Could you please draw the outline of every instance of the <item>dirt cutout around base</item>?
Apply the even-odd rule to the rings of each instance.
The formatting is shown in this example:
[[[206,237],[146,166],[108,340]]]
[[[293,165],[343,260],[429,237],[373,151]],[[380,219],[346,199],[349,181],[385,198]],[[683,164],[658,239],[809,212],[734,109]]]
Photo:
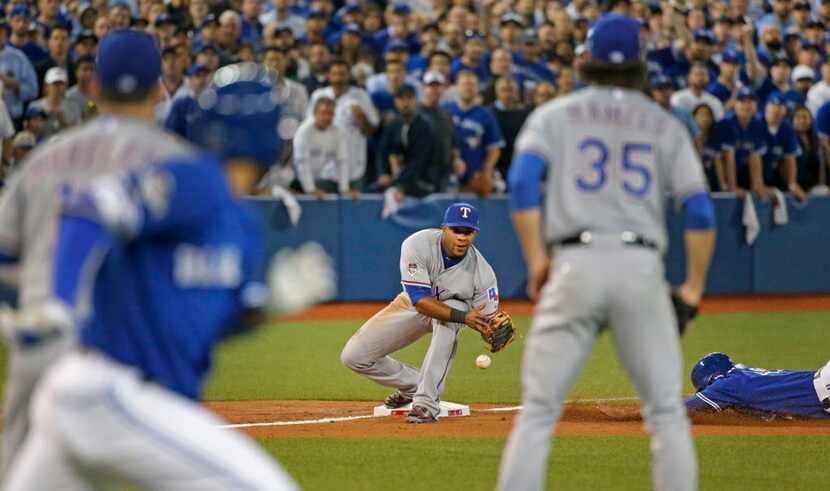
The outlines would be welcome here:
[[[343,438],[373,438],[394,437],[407,438],[430,437],[506,437],[510,431],[515,412],[497,412],[487,411],[499,406],[488,404],[471,404],[471,416],[444,418],[437,423],[416,425],[407,423],[402,416],[377,417],[324,423],[249,427],[240,430],[256,438],[336,437]],[[342,401],[214,401],[206,405],[233,424],[311,421],[329,418],[365,417],[372,414],[373,407],[381,403]],[[560,436],[646,436],[638,405],[582,403],[568,403],[555,433]],[[693,431],[695,435],[830,435],[830,421],[816,420],[794,420],[778,418],[769,421],[732,412],[706,414],[693,417]]]

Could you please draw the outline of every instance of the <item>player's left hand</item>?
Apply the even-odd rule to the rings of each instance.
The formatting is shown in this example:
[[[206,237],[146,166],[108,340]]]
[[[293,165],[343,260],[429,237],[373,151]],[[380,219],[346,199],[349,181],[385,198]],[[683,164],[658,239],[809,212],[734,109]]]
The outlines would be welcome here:
[[[323,249],[320,245],[314,242],[307,242],[296,250],[288,248],[283,249],[276,254],[272,260],[268,275],[269,286],[271,290],[271,307],[281,314],[294,313],[311,305],[332,299],[336,292],[336,275],[332,259]]]

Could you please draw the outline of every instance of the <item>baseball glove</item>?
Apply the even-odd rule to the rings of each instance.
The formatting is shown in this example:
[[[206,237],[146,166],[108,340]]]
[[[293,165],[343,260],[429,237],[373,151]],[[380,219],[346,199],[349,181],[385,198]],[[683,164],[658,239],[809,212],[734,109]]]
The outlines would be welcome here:
[[[499,311],[489,319],[489,328],[480,332],[481,336],[491,353],[495,353],[501,351],[515,339],[516,331],[511,318],[505,311]]]
[[[698,312],[698,307],[686,303],[679,295],[676,291],[673,291],[671,295],[672,304],[676,315],[678,331],[681,336],[683,335],[687,327],[687,324],[697,316]]]

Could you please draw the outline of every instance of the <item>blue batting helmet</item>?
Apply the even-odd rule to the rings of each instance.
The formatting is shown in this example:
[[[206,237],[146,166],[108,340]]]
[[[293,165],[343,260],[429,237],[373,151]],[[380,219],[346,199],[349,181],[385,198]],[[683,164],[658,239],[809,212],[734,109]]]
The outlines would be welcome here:
[[[691,374],[691,381],[695,388],[699,391],[704,389],[718,379],[726,375],[735,365],[726,353],[716,352],[704,356],[693,368]]]
[[[215,73],[211,85],[200,94],[197,100],[199,109],[192,124],[192,140],[196,144],[218,154],[223,159],[244,158],[253,160],[263,167],[269,167],[277,160],[281,147],[279,128],[281,110],[279,97],[274,88],[274,74],[263,66],[252,63],[240,63],[221,68]]]

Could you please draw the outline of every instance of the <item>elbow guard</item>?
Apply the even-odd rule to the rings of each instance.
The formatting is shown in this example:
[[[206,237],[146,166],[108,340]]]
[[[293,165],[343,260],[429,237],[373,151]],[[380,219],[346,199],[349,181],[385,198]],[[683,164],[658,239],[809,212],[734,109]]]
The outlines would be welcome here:
[[[686,221],[685,225],[687,230],[706,230],[715,228],[715,216],[713,203],[707,192],[699,192],[687,197],[684,202],[684,207],[686,211]]]

